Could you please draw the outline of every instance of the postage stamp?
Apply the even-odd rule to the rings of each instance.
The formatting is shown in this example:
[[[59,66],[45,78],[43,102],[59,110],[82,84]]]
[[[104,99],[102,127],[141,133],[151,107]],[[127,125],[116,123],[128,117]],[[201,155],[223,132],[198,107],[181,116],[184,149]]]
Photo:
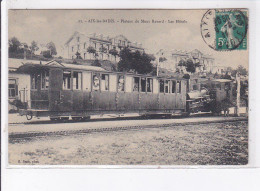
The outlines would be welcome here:
[[[201,22],[201,34],[205,42],[212,48],[218,51],[232,50],[236,49],[237,50],[247,50],[247,32],[248,24],[247,15],[247,11],[245,10],[242,11],[237,9],[217,9],[215,10],[208,10],[204,15]]]

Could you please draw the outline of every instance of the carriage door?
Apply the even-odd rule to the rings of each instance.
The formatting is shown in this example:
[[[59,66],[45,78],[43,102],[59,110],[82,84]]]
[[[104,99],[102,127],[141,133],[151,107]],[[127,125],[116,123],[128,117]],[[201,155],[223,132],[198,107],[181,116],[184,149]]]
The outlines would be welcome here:
[[[181,82],[182,90],[181,88],[181,93],[182,99],[181,97],[182,101],[182,109],[186,108],[186,101],[187,87],[187,81],[186,80],[182,80]]]
[[[54,68],[56,69],[52,68],[50,69],[49,78],[50,83],[49,86],[49,107],[50,111],[59,111],[60,109],[59,104],[60,106],[60,101],[62,86],[63,78],[62,80],[63,71],[60,69]]]
[[[186,85],[187,85],[185,80],[177,80],[176,83],[176,108],[179,109],[184,109],[186,106],[186,89],[187,89]]]
[[[72,107],[72,103],[71,80],[71,71],[63,71],[62,69],[56,68],[52,68],[50,71],[50,78],[49,97],[49,107],[51,111],[71,111]]]

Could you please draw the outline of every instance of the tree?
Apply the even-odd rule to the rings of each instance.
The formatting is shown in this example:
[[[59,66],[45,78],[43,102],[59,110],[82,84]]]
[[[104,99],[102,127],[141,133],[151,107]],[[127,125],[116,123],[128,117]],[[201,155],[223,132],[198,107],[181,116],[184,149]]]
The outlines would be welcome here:
[[[77,51],[75,55],[76,55],[76,59],[82,59],[81,54]]]
[[[12,37],[12,38],[8,40],[9,48],[9,52],[12,53],[16,53],[20,52],[21,48],[21,44],[19,40],[15,37]]]
[[[248,75],[248,71],[245,69],[247,68],[245,68],[241,65],[240,64],[237,68],[237,69],[231,71],[231,76],[235,77],[237,73],[237,72],[241,75],[246,75],[244,76]]]
[[[49,42],[46,46],[50,51],[50,55],[53,56],[53,55],[57,55],[56,47],[54,43],[53,42]]]
[[[138,51],[137,51],[133,53],[133,57],[134,59],[132,65],[133,67],[131,68],[140,74],[146,74],[152,72],[153,68],[152,62],[151,64],[152,59],[149,55],[145,53],[141,53]]]
[[[102,46],[99,48],[99,51],[103,53],[107,53],[107,48]]]
[[[52,56],[50,50],[44,50],[46,51],[42,51],[41,54],[44,56],[42,57],[48,58],[52,58]]]
[[[247,68],[245,68],[241,65],[239,65],[237,69],[237,73],[238,71],[240,75],[244,75],[244,76],[248,75],[248,71],[245,69]]]
[[[113,55],[115,58],[115,62],[116,60],[116,55],[117,57],[119,55],[118,51],[114,48],[109,50],[109,54]]]
[[[178,64],[178,66],[186,66],[186,64],[185,60],[181,59]]]
[[[119,55],[121,59],[118,63],[118,70],[121,71],[129,71],[132,67],[133,69],[132,63],[134,62],[133,55],[130,50],[131,49],[125,48],[121,50],[119,54]]]
[[[130,52],[132,51],[128,48],[126,47],[120,51],[120,57],[121,59],[118,64],[118,70],[121,71],[128,71],[132,70],[140,74],[146,74],[152,72],[153,68],[152,63],[151,65],[152,57],[145,53],[142,53],[138,51],[134,52]]]
[[[99,48],[99,50],[102,54],[101,53],[102,56],[102,60],[103,58],[103,54],[105,53],[106,55],[107,51],[107,48],[102,46]]]
[[[90,46],[87,48],[87,52],[91,54],[94,54],[92,55],[96,58],[97,55],[96,50],[94,47]]]
[[[34,41],[32,41],[31,44],[30,48],[29,46],[31,53],[31,58],[33,53],[34,54],[35,51],[39,50],[39,48],[36,42]]]
[[[156,60],[156,57],[152,54],[146,54],[151,58],[151,62],[152,61]],[[165,59],[167,60],[166,57]]]
[[[186,62],[186,71],[188,72],[195,73],[196,69],[195,65],[191,59],[188,59]]]
[[[221,79],[227,79],[231,80],[232,79],[230,75],[229,75],[227,71],[224,76],[223,74],[221,77]]]

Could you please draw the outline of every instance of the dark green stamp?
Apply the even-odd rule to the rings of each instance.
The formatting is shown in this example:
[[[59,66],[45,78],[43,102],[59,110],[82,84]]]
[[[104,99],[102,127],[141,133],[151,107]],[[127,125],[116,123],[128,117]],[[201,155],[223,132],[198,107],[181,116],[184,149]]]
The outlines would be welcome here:
[[[201,22],[201,34],[203,38],[204,42],[208,44],[208,46],[218,51],[232,50],[236,49],[237,50],[247,50],[247,30],[248,24],[247,15],[247,11],[243,11],[235,9],[217,9],[215,10],[208,10],[204,15]]]
[[[215,21],[216,41],[217,49],[220,50],[226,50],[237,49],[241,50],[243,49],[247,49],[246,33],[247,31],[247,21],[246,12],[242,12],[237,10],[231,11],[219,12],[217,9],[215,13],[216,14]]]

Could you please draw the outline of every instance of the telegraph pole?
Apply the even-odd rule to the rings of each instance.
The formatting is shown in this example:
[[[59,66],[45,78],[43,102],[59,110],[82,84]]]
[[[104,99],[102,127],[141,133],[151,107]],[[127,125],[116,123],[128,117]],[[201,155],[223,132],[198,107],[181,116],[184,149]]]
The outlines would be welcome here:
[[[237,71],[236,77],[237,87],[237,96],[236,103],[235,114],[236,116],[240,116],[240,110],[239,112],[240,104],[240,75]]]
[[[159,76],[159,67],[160,57],[158,57],[157,60],[157,76]]]

